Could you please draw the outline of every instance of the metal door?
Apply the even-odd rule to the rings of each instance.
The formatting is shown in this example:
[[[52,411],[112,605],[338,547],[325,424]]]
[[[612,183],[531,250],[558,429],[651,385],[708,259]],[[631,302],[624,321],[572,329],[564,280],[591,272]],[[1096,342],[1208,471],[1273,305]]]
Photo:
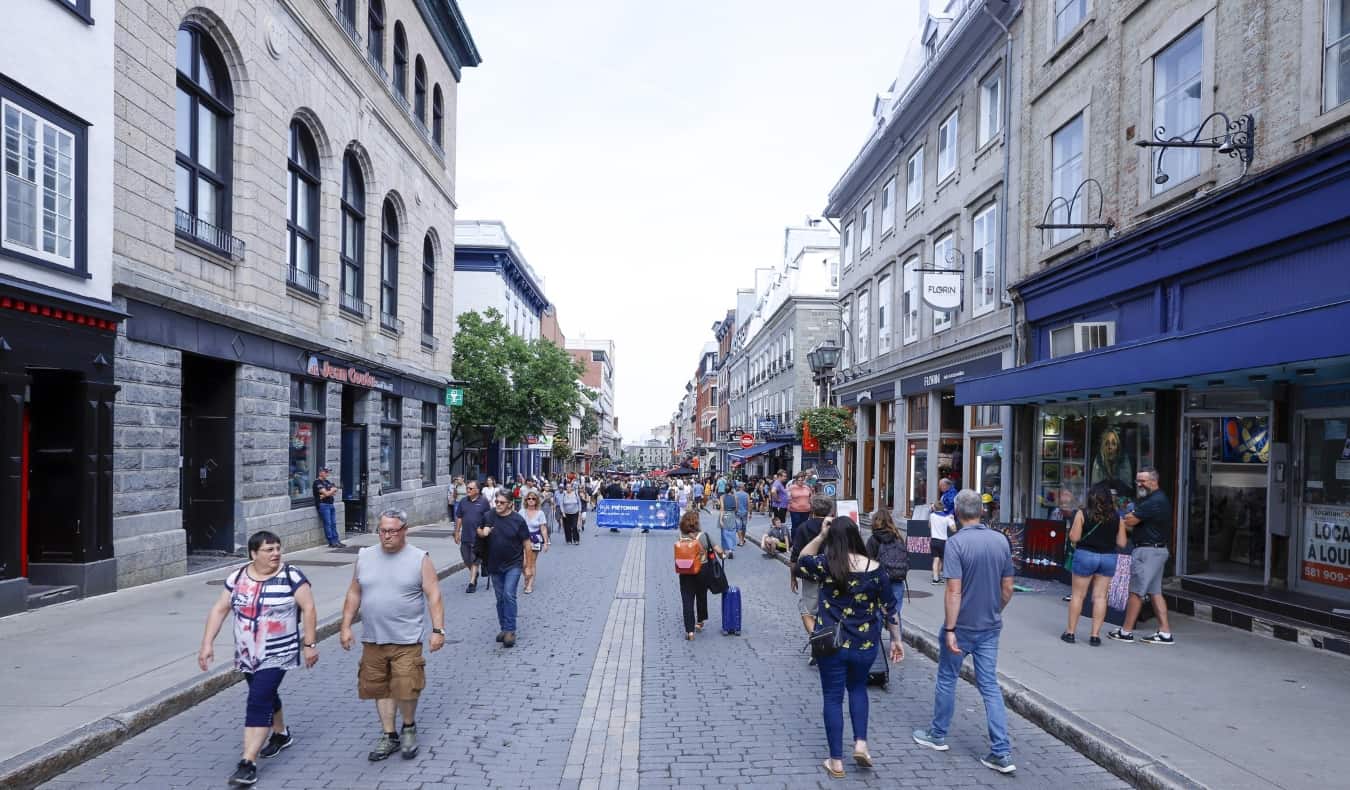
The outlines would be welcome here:
[[[366,508],[368,484],[368,449],[367,428],[363,425],[342,427],[342,436],[340,482],[344,507],[346,528],[348,532],[367,532]]]
[[[183,436],[185,442],[183,480],[184,519],[189,551],[216,550],[234,552],[233,510],[234,458],[232,419],[225,416],[195,416],[187,419]]]

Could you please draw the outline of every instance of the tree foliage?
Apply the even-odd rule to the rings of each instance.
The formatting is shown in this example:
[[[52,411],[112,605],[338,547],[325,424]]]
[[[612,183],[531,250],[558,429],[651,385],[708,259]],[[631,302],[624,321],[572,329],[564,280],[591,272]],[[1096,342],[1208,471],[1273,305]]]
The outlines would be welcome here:
[[[800,441],[803,434],[803,424],[809,420],[811,434],[820,444],[822,449],[838,448],[854,438],[854,423],[852,414],[847,408],[832,406],[804,409],[799,415],[796,422],[796,434]]]
[[[590,400],[578,381],[583,367],[561,348],[546,340],[526,341],[511,333],[497,310],[489,309],[481,314],[473,310],[459,316],[452,360],[452,378],[466,382],[464,406],[454,409],[455,432],[461,437],[472,427],[493,426],[495,437],[509,445],[519,443],[528,435],[543,434],[546,422],[564,427],[579,407]]]
[[[581,420],[580,428],[582,442],[588,442],[599,434],[599,425],[598,418],[595,411],[591,408],[587,408]]]
[[[554,459],[564,460],[570,458],[573,454],[573,450],[568,440],[561,435],[557,435],[554,439],[551,452]]]

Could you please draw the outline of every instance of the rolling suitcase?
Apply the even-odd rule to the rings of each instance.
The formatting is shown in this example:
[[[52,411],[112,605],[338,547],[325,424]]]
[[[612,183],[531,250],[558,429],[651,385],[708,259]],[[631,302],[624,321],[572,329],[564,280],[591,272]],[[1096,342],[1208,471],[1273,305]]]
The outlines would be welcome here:
[[[869,670],[867,682],[868,686],[877,686],[885,689],[889,682],[889,659],[887,646],[883,640],[878,647],[877,655]]]
[[[735,586],[731,586],[722,595],[722,609],[721,630],[724,635],[740,635],[742,624],[741,590]]]

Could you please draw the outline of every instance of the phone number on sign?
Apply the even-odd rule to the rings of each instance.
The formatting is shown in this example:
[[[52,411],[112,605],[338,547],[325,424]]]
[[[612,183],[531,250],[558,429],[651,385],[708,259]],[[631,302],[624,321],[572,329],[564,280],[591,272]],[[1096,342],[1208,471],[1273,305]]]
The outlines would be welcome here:
[[[1302,575],[1305,580],[1322,584],[1350,588],[1350,570],[1318,563],[1304,562]]]

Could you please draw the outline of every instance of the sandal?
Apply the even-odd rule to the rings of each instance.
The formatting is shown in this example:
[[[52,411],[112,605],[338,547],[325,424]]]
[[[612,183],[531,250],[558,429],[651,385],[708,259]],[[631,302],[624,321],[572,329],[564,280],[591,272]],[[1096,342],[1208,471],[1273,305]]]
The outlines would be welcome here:
[[[830,767],[828,760],[822,763],[823,767],[831,778],[842,779],[846,776],[845,772],[841,769],[837,770]]]
[[[867,751],[855,751],[853,754],[853,758],[858,765],[867,768],[873,768],[872,756]]]
[[[702,632],[704,628],[704,623],[700,622],[701,623],[696,623],[695,627],[697,632]]]
[[[689,641],[693,641],[695,636],[693,632],[688,632],[686,635],[686,640]]]

